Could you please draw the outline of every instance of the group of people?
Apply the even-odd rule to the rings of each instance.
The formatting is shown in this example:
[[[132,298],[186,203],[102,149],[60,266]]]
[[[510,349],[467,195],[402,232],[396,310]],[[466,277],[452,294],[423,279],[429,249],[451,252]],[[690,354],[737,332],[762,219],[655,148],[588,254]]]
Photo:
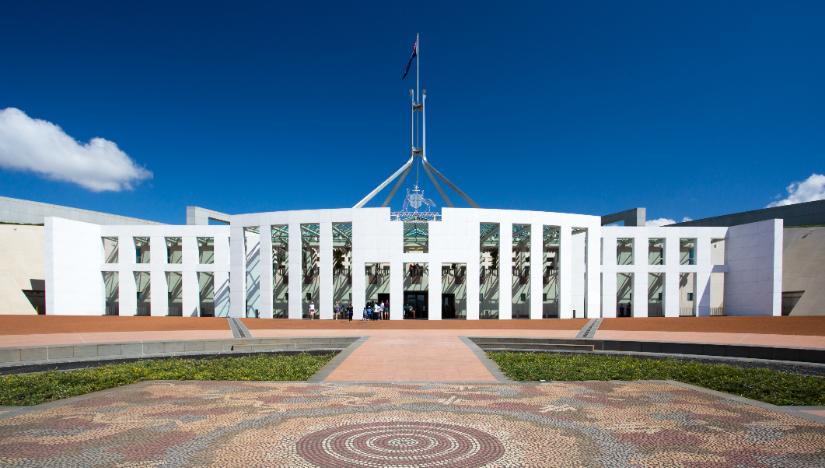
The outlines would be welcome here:
[[[382,302],[375,304],[371,301],[365,306],[362,320],[389,320],[389,306],[382,301]]]

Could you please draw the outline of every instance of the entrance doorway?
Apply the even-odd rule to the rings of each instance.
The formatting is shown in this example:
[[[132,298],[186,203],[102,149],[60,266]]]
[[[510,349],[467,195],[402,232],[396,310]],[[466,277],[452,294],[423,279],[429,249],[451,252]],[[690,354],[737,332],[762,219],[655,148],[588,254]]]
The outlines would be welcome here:
[[[442,294],[442,319],[456,319],[455,294]]]
[[[428,319],[428,293],[425,291],[404,291],[404,319]]]

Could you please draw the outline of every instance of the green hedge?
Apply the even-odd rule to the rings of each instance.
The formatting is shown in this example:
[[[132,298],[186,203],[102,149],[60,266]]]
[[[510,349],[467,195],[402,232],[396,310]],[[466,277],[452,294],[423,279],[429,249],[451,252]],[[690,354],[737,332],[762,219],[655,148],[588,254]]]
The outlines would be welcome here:
[[[510,379],[521,381],[648,380],[675,380],[778,405],[825,405],[825,378],[801,375],[762,368],[747,368],[721,364],[713,364],[673,359],[648,359],[624,356],[613,356],[582,354],[496,352],[488,354]]]
[[[68,371],[53,371],[0,376],[0,406],[23,405],[32,405],[147,380],[232,380],[255,381],[305,381],[323,367],[335,353],[319,355],[302,354],[290,355],[253,355],[247,356],[191,359],[181,358],[136,361]]]

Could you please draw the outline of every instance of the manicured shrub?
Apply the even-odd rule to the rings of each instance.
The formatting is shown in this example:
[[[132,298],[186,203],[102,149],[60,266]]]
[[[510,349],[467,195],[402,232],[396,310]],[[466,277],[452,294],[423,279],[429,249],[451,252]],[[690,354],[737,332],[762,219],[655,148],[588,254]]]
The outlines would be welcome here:
[[[234,380],[257,381],[304,381],[323,367],[335,354],[316,355],[298,354],[294,355],[255,355],[235,357],[203,358],[198,359],[182,358],[147,360],[105,365],[86,369],[15,374],[0,376],[0,405],[32,405],[147,380]]]
[[[509,378],[520,381],[649,380],[675,380],[778,405],[795,405],[812,406],[825,405],[825,378],[801,375],[764,368],[749,368],[674,359],[649,359],[626,356],[614,356],[583,354],[495,352],[488,354]]]

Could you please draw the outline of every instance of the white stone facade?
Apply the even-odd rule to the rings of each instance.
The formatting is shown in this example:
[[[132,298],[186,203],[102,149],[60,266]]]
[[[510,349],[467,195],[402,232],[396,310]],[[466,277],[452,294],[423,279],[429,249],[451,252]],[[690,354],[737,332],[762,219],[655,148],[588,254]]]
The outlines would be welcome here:
[[[648,279],[650,273],[664,273],[663,316],[680,316],[680,274],[694,274],[692,316],[711,314],[711,274],[724,273],[724,310],[729,315],[781,315],[782,220],[774,220],[733,227],[637,227],[601,226],[599,216],[547,212],[458,208],[443,208],[441,220],[428,222],[428,251],[404,253],[403,222],[392,220],[389,207],[255,213],[231,216],[229,226],[197,225],[158,225],[106,226],[52,218],[46,220],[46,276],[48,314],[102,315],[106,311],[102,271],[118,271],[120,276],[119,303],[120,315],[133,315],[137,312],[134,272],[147,271],[151,278],[151,315],[168,315],[166,272],[182,272],[183,316],[199,315],[198,272],[214,273],[215,314],[243,317],[254,309],[262,319],[273,317],[273,252],[270,233],[273,225],[288,225],[288,318],[297,319],[305,315],[301,224],[319,225],[318,311],[321,319],[333,318],[333,223],[351,223],[351,302],[358,319],[367,301],[365,267],[369,264],[389,264],[390,319],[404,319],[403,307],[405,263],[428,265],[428,319],[442,319],[442,266],[450,264],[466,265],[466,320],[479,320],[480,224],[498,223],[500,235],[498,319],[513,319],[512,225],[530,225],[530,259],[544,259],[542,239],[545,225],[559,228],[558,277],[558,318],[617,316],[617,273],[632,273],[632,317],[648,317]],[[529,319],[543,318],[545,277],[543,267],[529,267]],[[199,264],[197,240],[201,236],[214,238],[214,264]],[[664,265],[648,265],[648,239],[665,239]],[[135,237],[150,237],[151,251],[149,263],[137,263],[132,249]],[[165,237],[183,238],[182,262],[178,264],[168,264]],[[101,237],[116,237],[121,250],[118,263],[105,263]],[[633,263],[617,265],[616,239],[632,239]],[[688,265],[679,257],[682,238],[696,241]],[[724,238],[724,261],[713,261],[710,242]],[[219,299],[217,289],[230,291]],[[253,296],[256,304],[246,304]]]

